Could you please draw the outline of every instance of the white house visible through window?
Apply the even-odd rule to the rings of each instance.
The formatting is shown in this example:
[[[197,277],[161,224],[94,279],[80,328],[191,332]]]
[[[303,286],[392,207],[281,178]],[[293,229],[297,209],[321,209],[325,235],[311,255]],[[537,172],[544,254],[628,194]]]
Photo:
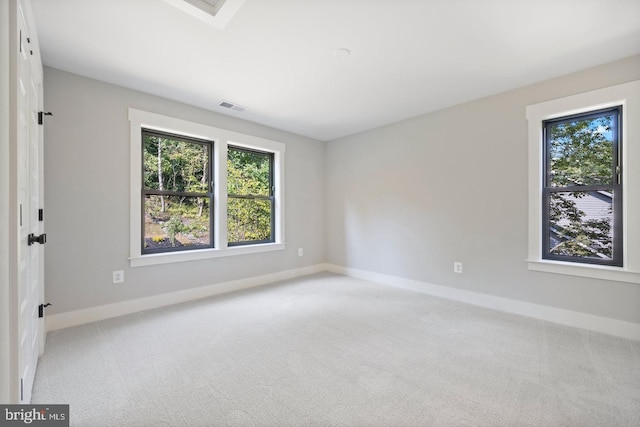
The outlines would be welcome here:
[[[622,266],[622,238],[623,234],[621,166],[619,149],[622,106],[543,121],[544,142],[542,226],[543,234],[543,258],[563,261]]]
[[[131,167],[130,259],[132,267],[211,258],[284,249],[284,144],[274,141],[227,130],[134,109],[130,109]]]
[[[529,220],[528,265],[530,270],[636,283],[640,283],[640,219],[640,146],[636,143],[640,138],[640,80],[527,106],[526,112],[529,131]]]

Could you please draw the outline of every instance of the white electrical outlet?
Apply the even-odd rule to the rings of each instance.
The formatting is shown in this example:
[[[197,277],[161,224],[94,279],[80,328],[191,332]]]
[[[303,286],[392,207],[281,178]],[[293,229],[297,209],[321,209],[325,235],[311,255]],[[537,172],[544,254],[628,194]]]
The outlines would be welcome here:
[[[459,273],[461,274],[463,272],[462,267],[462,263],[460,262],[454,262],[454,271],[455,273]]]
[[[113,271],[113,282],[114,284],[119,283],[123,283],[124,281],[124,272],[121,270],[117,271]]]
[[[304,251],[303,248],[299,248],[298,251],[298,256],[302,256],[304,255]]]

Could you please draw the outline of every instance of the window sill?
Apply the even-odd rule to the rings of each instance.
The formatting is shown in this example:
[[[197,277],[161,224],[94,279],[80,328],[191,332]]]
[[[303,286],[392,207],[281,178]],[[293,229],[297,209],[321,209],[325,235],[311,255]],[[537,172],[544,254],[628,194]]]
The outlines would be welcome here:
[[[285,249],[285,243],[271,243],[267,244],[262,244],[230,247],[223,249],[207,249],[188,251],[153,254],[134,256],[129,258],[131,267],[137,267],[171,263],[200,260],[230,256],[267,252],[281,250]]]
[[[624,268],[573,263],[557,261],[543,260],[527,260],[529,270],[568,275],[607,280],[640,284],[640,272],[635,272]]]

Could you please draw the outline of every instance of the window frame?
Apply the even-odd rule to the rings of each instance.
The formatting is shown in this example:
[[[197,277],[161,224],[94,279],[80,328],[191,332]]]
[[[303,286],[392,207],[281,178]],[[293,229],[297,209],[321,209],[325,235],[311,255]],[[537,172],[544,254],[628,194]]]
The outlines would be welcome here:
[[[285,144],[275,141],[194,122],[136,109],[129,107],[128,114],[130,125],[130,254],[129,259],[131,267],[135,267],[188,261],[203,260],[213,258],[274,251],[285,249]],[[212,230],[214,247],[155,253],[143,254],[140,239],[142,234],[141,213],[143,208],[141,195],[143,170],[142,161],[142,128],[184,137],[212,141],[212,158],[213,170],[212,181],[214,182],[213,195],[214,202],[210,212],[214,225]],[[274,242],[249,244],[238,246],[229,246],[227,240],[227,149],[228,145],[259,151],[272,153],[274,157],[273,166],[275,215]]]
[[[213,207],[215,202],[213,189],[214,185],[213,176],[214,178],[213,150],[214,142],[210,140],[185,136],[173,133],[159,131],[142,127],[141,131],[142,145],[141,143],[142,157],[142,162],[144,162],[144,138],[145,134],[152,135],[163,138],[192,143],[205,146],[207,149],[208,160],[207,165],[207,170],[209,178],[207,187],[209,191],[206,193],[198,193],[180,192],[168,190],[161,190],[145,189],[144,182],[144,167],[141,167],[142,178],[141,193],[141,253],[143,255],[191,250],[199,250],[215,247],[215,217]],[[145,248],[145,198],[152,195],[157,195],[195,197],[206,197],[209,201],[209,245],[192,248],[188,246],[183,247],[155,249],[151,250]]]
[[[227,192],[227,198],[234,198],[250,200],[269,200],[271,205],[270,225],[271,229],[270,238],[262,240],[255,240],[232,242],[227,239],[228,246],[240,246],[265,243],[273,243],[276,233],[275,210],[276,209],[274,192],[275,188],[274,183],[274,155],[273,153],[251,149],[229,144],[227,148],[227,152],[233,150],[262,155],[269,157],[269,196],[245,195],[232,195]]]
[[[640,145],[628,143],[640,139],[640,80],[630,82],[526,106],[526,116],[528,123],[528,198],[529,202],[528,231],[528,255],[527,262],[529,270],[558,274],[563,274],[597,279],[636,283],[640,283],[640,222],[631,219],[640,217],[640,168],[634,166],[640,164]],[[624,125],[619,131],[622,168],[621,172],[622,192],[622,266],[592,264],[562,261],[542,258],[543,249],[542,218],[542,194],[544,181],[543,156],[544,133],[542,123],[547,120],[615,107],[622,106],[621,121]]]
[[[543,179],[542,200],[542,259],[580,263],[623,267],[623,227],[622,208],[623,190],[621,168],[621,156],[622,136],[620,130],[623,129],[622,122],[622,105],[544,120],[542,121],[543,133],[543,167],[542,175]],[[550,127],[555,124],[601,117],[613,113],[616,117],[615,129],[615,139],[612,145],[612,158],[611,170],[612,184],[562,186],[554,187],[549,183],[551,175],[550,165],[551,161],[550,144]],[[612,232],[613,247],[611,260],[554,254],[550,253],[549,243],[551,236],[550,218],[551,204],[551,193],[558,192],[578,192],[601,191],[611,188],[614,196],[612,206],[614,226]]]

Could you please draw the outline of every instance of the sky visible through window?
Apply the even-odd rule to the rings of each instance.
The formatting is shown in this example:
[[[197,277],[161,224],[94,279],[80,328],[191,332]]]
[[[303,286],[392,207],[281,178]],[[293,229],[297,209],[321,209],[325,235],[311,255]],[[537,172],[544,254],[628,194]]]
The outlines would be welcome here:
[[[611,260],[613,256],[615,218],[614,211],[614,199],[619,196],[613,186],[618,183],[614,170],[617,140],[617,112],[602,112],[572,119],[546,123],[548,157],[546,175],[546,184],[549,210],[547,228],[549,254],[554,255],[590,259]]]

